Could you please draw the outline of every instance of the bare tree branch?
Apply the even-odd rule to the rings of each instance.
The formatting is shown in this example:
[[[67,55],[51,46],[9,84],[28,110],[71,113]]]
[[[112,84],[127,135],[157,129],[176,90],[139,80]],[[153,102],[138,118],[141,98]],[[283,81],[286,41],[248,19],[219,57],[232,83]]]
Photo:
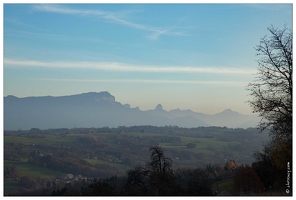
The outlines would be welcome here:
[[[274,157],[274,161],[279,167],[285,168],[284,163],[291,162],[292,140],[292,101],[293,83],[292,79],[293,75],[293,66],[292,35],[292,30],[285,28],[281,30],[276,29],[273,27],[267,28],[271,34],[270,38],[266,36],[260,40],[260,44],[256,48],[258,58],[258,72],[254,82],[249,84],[247,88],[250,92],[250,94],[253,98],[252,100],[248,101],[253,110],[254,113],[258,113],[261,118],[261,120],[258,126],[261,132],[269,128],[272,140],[270,149],[272,149]],[[285,155],[278,157],[279,153],[284,153]]]

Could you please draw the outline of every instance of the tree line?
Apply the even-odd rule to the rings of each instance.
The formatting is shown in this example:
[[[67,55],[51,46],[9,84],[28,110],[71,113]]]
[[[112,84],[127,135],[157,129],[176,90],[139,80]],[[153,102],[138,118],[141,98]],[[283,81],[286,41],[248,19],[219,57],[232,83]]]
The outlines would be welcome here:
[[[31,179],[27,177],[19,177],[19,184],[23,187],[16,191],[7,192],[6,195],[20,195],[24,196],[28,195],[47,196],[213,196],[219,193],[213,189],[213,184],[219,180],[232,179],[234,180],[233,192],[232,195],[255,195],[266,194],[266,192],[282,190],[280,194],[283,194],[283,185],[277,185],[281,180],[279,174],[268,174],[277,171],[269,171],[270,167],[264,171],[258,164],[259,161],[255,162],[250,166],[242,164],[236,164],[234,160],[226,162],[224,168],[218,165],[213,165],[209,164],[206,168],[184,168],[172,169],[173,160],[165,155],[163,149],[159,146],[152,146],[149,148],[150,156],[150,160],[143,165],[137,166],[127,171],[125,176],[112,176],[104,179],[100,178],[86,178],[75,181],[58,184],[54,181],[45,187],[41,187],[40,183],[36,180]],[[17,176],[15,167],[7,166],[4,170],[5,178]]]

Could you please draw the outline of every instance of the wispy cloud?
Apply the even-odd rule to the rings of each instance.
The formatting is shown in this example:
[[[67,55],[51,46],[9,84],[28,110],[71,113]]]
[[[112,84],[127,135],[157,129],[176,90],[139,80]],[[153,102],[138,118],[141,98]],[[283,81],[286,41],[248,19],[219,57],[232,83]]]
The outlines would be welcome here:
[[[27,27],[31,29],[35,29],[41,31],[48,31],[48,30],[40,28],[41,27],[37,27],[26,23],[16,18],[9,18],[5,17],[4,20],[5,23],[10,23],[20,26]]]
[[[288,4],[290,3],[279,4],[281,3],[266,3],[260,4],[261,3],[257,4],[242,4],[242,6],[253,8],[260,10],[266,11],[277,12],[287,12],[285,13],[290,14],[292,13],[291,11],[293,7],[292,3]]]
[[[53,34],[43,33],[28,31],[21,31],[10,29],[6,29],[5,32],[5,37],[12,37],[10,36],[16,37],[14,36],[23,37],[32,37],[44,39],[54,40],[73,41],[73,42],[82,41],[92,43],[99,43],[103,40],[100,39],[94,38],[78,37],[75,37],[67,35],[59,34]]]
[[[223,74],[244,75],[248,75],[256,73],[256,71],[247,69],[234,68],[218,67],[206,67],[182,66],[184,67],[176,66],[159,66],[137,65],[132,65],[123,63],[113,62],[48,62],[33,60],[24,60],[4,59],[4,67],[8,66],[23,67],[35,67],[58,68],[81,69],[104,70],[108,71],[131,72],[144,72],[167,73],[212,73]]]
[[[74,15],[89,16],[93,16],[100,17],[111,22],[115,23],[135,29],[147,31],[153,33],[147,37],[154,40],[159,38],[159,36],[164,35],[174,35],[181,36],[188,35],[190,34],[179,31],[174,31],[174,30],[179,28],[177,26],[163,27],[155,27],[137,23],[124,19],[124,18],[121,13],[127,13],[125,12],[109,12],[101,10],[95,10],[77,9],[69,8],[64,6],[47,4],[39,4],[41,5],[36,5],[35,4],[34,9],[40,11],[51,12],[63,14]]]
[[[51,39],[62,39],[64,40],[68,38],[66,35],[58,34],[54,34],[40,33],[29,31],[20,31],[11,29],[7,29],[5,30],[6,32],[6,36],[12,36],[10,35],[15,34],[23,36],[27,35],[30,36],[46,38]]]
[[[153,84],[195,84],[214,85],[227,85],[231,86],[236,87],[246,86],[248,84],[247,82],[239,81],[207,81],[187,80],[160,80],[140,79],[59,79],[41,78],[38,78],[33,80],[41,81],[45,81],[64,82],[92,82],[111,83],[134,83]]]

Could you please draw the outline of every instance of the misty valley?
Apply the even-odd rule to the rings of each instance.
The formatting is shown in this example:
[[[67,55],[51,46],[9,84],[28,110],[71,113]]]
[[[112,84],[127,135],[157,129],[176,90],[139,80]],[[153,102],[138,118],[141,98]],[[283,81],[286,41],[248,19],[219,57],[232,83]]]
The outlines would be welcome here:
[[[155,146],[161,147],[166,157],[170,158],[172,162],[171,170],[180,175],[179,186],[183,192],[174,195],[212,195],[222,190],[216,188],[215,183],[223,181],[232,184],[235,173],[240,166],[251,165],[254,160],[253,152],[262,151],[262,145],[269,141],[268,132],[259,134],[256,128],[199,127],[193,128],[183,128],[176,126],[122,126],[115,128],[104,127],[100,128],[44,129],[33,128],[29,130],[4,131],[4,195],[81,195],[81,188],[88,188],[95,183],[106,189],[100,193],[92,193],[88,189],[86,195],[130,195],[129,190],[125,188],[128,172],[140,166],[145,166],[150,156],[149,148]],[[201,193],[185,192],[187,186],[181,186],[190,180],[184,180],[184,174],[195,173],[198,168],[205,178],[198,184],[208,184],[208,189]],[[229,191],[234,192],[231,186]]]

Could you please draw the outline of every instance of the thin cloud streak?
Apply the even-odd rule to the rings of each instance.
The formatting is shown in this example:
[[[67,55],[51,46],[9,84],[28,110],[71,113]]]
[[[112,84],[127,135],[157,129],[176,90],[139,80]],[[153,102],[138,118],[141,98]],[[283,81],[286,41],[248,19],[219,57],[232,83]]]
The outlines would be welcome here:
[[[11,36],[11,34],[15,34],[14,33],[22,36],[27,35],[38,37],[53,39],[63,39],[63,40],[68,38],[68,36],[60,34],[53,34],[39,33],[27,31],[20,31],[9,29],[6,30],[8,34],[7,35],[7,36]]]
[[[34,26],[31,25],[23,22],[17,19],[11,18],[6,18],[8,17],[4,18],[4,20],[5,22],[14,24],[20,26],[28,27],[32,29],[35,29],[41,31],[46,31],[46,32],[49,30],[45,29],[44,29]]]
[[[4,59],[4,67],[9,66],[30,67],[34,67],[57,68],[80,69],[84,69],[103,70],[108,71],[131,72],[144,72],[167,73],[217,73],[222,74],[245,75],[251,75],[257,72],[253,70],[232,68],[216,67],[217,68],[211,67],[198,67],[186,66],[182,67],[172,66],[168,67],[160,66],[148,66],[132,65],[114,62],[44,62],[33,60],[22,60]]]
[[[185,80],[152,80],[142,79],[144,80],[136,79],[49,79],[51,78],[46,79],[40,78],[42,79],[35,79],[33,80],[42,81],[51,81],[70,82],[91,82],[110,83],[135,83],[154,84],[196,84],[215,85],[227,85],[235,87],[240,86],[244,86],[248,84],[247,82],[231,81],[205,81]]]
[[[41,33],[26,31],[18,31],[10,29],[5,30],[7,31],[6,37],[11,37],[11,36],[15,37],[17,35],[21,37],[32,37],[30,36],[38,37],[44,39],[57,40],[61,40],[65,41],[65,40],[77,42],[78,40],[87,42],[92,43],[98,43],[102,41],[101,39],[95,38],[91,38],[75,37],[71,37],[67,35],[57,34],[51,34]]]
[[[177,27],[161,27],[163,28],[149,26],[132,22],[124,19],[117,13],[108,12],[100,10],[89,10],[75,9],[63,7],[55,5],[41,4],[42,5],[38,5],[34,6],[35,10],[65,14],[76,15],[97,16],[101,17],[108,20],[125,26],[130,27],[135,29],[148,31],[153,33],[152,35],[147,37],[154,40],[159,38],[159,36],[164,35],[171,35],[182,36],[191,35],[186,33],[180,32],[170,31],[173,29],[179,28]]]

